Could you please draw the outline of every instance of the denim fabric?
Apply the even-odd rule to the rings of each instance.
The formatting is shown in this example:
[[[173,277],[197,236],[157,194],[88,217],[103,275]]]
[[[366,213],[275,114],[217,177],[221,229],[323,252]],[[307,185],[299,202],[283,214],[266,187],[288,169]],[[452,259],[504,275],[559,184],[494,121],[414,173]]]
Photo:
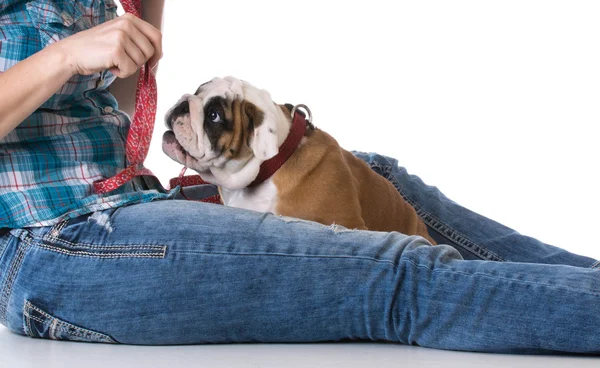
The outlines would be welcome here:
[[[290,218],[197,202],[166,200],[127,206],[70,219],[50,227],[13,230],[0,238],[0,321],[13,331],[33,337],[94,342],[137,344],[182,344],[248,342],[296,342],[354,340],[389,341],[445,349],[496,352],[600,352],[600,275],[595,268],[596,261],[538,242],[457,205],[385,156],[358,153],[374,170],[390,180],[425,220],[433,237],[442,245],[431,247],[423,238],[395,233],[357,231]]]

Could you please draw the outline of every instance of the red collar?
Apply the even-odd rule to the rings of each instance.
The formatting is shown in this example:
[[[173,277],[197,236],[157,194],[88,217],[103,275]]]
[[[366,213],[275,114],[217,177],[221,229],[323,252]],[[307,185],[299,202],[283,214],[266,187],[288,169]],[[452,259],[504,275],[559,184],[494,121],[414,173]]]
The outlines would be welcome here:
[[[306,120],[303,114],[297,111],[296,110],[290,130],[285,140],[279,148],[278,154],[270,159],[265,161],[261,164],[259,173],[253,182],[247,186],[250,187],[260,184],[269,178],[288,160],[298,147],[300,142],[306,131]]]
[[[293,122],[287,137],[280,147],[278,154],[270,159],[265,161],[261,164],[259,172],[255,180],[247,186],[250,187],[260,184],[269,178],[288,160],[298,147],[301,140],[305,133],[307,121],[304,115],[298,111],[295,111]],[[170,189],[179,185],[182,187],[204,184],[209,184],[202,179],[200,175],[183,176],[187,168],[185,166],[177,178],[170,179]],[[220,197],[217,195],[202,201],[216,203],[220,203]],[[182,189],[181,194],[187,199],[184,194]]]

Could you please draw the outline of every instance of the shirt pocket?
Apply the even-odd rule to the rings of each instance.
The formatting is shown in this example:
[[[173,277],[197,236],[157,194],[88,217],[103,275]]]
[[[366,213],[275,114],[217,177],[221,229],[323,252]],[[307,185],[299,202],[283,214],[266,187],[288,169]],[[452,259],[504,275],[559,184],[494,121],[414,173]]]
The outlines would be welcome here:
[[[109,343],[118,343],[112,338],[105,334],[75,325],[53,316],[32,303],[31,301],[27,300],[24,307],[23,314],[23,321],[25,333],[30,337],[58,340],[86,342]]]
[[[70,1],[33,1],[26,4],[27,11],[34,26],[41,31],[40,38],[47,44],[57,41],[78,31],[91,27],[91,21],[87,17],[83,17],[84,11],[78,2]]]

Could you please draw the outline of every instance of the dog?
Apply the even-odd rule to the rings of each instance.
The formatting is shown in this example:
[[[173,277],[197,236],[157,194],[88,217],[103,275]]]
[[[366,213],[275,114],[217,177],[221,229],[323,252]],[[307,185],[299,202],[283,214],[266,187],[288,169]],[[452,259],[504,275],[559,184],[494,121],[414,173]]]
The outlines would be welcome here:
[[[168,130],[163,135],[163,152],[175,161],[198,172],[205,181],[217,185],[224,205],[314,221],[328,225],[336,224],[351,229],[382,231],[396,231],[409,235],[418,235],[435,244],[427,231],[427,227],[410,204],[404,200],[394,186],[386,179],[370,169],[366,163],[340,147],[336,140],[324,131],[315,127],[297,112],[292,116],[292,106],[273,102],[269,92],[232,77],[214,79],[201,85],[193,95],[185,95],[166,113],[165,122]],[[272,160],[285,162],[270,176],[257,181],[257,177],[264,176],[261,167]],[[297,147],[287,148],[289,158],[280,160],[278,156],[292,133],[296,134]]]

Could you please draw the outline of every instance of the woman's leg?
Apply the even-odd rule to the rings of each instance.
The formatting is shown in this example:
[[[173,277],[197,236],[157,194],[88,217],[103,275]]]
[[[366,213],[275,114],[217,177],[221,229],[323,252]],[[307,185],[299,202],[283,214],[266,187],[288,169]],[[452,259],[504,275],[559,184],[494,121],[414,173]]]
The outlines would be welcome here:
[[[130,206],[75,219],[49,229],[17,230],[0,238],[0,321],[16,332],[34,337],[141,344],[174,344],[266,341],[275,342],[326,341],[348,339],[384,340],[444,349],[505,352],[558,351],[600,353],[600,274],[595,270],[569,266],[463,260],[457,251],[448,245],[430,246],[421,238],[394,233],[343,230],[314,223],[214,205],[182,201],[162,201]]]
[[[515,231],[483,216],[477,214],[461,206],[447,198],[435,187],[426,185],[421,179],[416,176],[408,174],[406,169],[398,166],[397,160],[373,153],[353,152],[356,156],[364,160],[377,172],[392,182],[407,201],[412,204],[428,226],[430,234],[438,243],[451,245],[458,250],[465,259],[552,264],[562,264],[588,268],[594,268],[599,267],[599,262],[591,258],[574,254],[562,249],[541,242],[533,238],[522,235]]]

